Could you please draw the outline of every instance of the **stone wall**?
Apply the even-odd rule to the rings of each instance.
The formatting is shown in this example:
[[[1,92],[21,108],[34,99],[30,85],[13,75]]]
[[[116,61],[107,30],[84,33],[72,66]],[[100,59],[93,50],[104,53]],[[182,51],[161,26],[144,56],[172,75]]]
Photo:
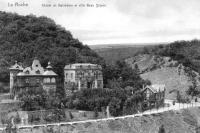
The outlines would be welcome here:
[[[98,116],[96,117],[93,111],[82,111],[66,109],[62,109],[64,110],[50,110],[32,111],[20,111],[2,112],[0,114],[0,124],[6,124],[7,122],[7,120],[9,120],[13,119],[14,123],[14,124],[18,125],[20,124],[27,125],[31,125],[46,124],[62,122],[69,122],[78,121],[82,121],[90,119],[104,118],[106,117],[104,113],[100,112],[98,112]]]

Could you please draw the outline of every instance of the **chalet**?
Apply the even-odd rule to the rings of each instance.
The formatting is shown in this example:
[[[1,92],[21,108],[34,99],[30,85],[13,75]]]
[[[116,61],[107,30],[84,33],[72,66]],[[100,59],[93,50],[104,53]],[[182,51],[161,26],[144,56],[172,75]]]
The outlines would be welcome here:
[[[157,106],[157,107],[164,104],[165,94],[165,85],[155,84],[154,85],[146,86],[145,89],[144,87],[142,91],[143,91],[144,100],[147,104],[149,106]]]
[[[48,92],[50,90],[56,91],[56,84],[57,74],[54,72],[50,62],[49,63],[45,70],[41,65],[40,62],[37,58],[35,58],[31,66],[24,68],[16,62],[15,63],[14,65],[10,67],[10,94],[14,95],[20,91],[22,91],[25,89],[32,87],[37,87],[42,86],[42,88]]]

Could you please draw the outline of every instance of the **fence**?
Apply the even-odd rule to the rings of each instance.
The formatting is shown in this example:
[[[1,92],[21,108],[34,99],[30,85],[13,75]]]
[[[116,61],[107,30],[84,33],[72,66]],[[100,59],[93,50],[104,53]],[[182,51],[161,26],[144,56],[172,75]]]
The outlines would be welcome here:
[[[81,111],[65,109],[50,109],[52,110],[47,110],[29,111],[23,111],[5,112],[1,112],[0,116],[1,121],[0,122],[0,127],[4,127],[10,123],[13,125],[29,125],[46,124],[55,123],[64,122],[81,121],[90,119],[105,118],[106,116],[105,114],[101,112],[85,111]]]

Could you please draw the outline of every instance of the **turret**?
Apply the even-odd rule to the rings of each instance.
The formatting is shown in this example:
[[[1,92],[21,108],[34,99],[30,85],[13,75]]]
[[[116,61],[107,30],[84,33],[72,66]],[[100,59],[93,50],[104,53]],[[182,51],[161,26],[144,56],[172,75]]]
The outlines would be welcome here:
[[[50,62],[48,62],[48,67],[47,65],[46,70],[43,74],[44,79],[43,80],[43,85],[44,91],[45,89],[48,93],[51,89],[54,93],[56,90],[56,85],[57,83],[56,82],[57,74],[54,72]]]
[[[10,92],[11,96],[13,93],[13,89],[15,86],[16,80],[16,76],[19,72],[23,71],[23,67],[19,65],[17,61],[15,61],[15,64],[9,68],[10,72]]]

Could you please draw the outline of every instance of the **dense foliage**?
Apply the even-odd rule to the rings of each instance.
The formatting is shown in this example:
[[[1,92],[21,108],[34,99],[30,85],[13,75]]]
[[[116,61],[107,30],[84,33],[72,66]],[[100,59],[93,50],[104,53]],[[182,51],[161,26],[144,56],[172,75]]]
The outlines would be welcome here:
[[[34,57],[38,57],[41,62],[42,66],[47,66],[48,61],[51,61],[56,72],[62,77],[64,65],[71,63],[80,62],[88,62],[92,63],[103,64],[103,59],[101,58],[93,51],[87,46],[82,44],[78,39],[74,39],[71,33],[60,26],[56,25],[54,21],[48,18],[44,17],[36,17],[32,15],[22,16],[15,14],[0,12],[0,81],[9,82],[9,73],[8,69],[14,62],[16,60],[20,62],[25,66],[31,65],[32,61]]]
[[[41,86],[37,87],[29,87],[29,88],[22,91],[19,91],[17,95],[19,100],[21,100],[23,102],[22,107],[23,110],[28,111],[40,110],[51,109],[59,109],[64,108],[64,103],[63,105],[64,98],[63,91],[59,88],[55,91],[51,90],[48,92],[44,90]]]
[[[164,45],[160,45],[156,46],[153,48],[144,48],[143,52],[141,53],[154,54],[163,56],[167,56],[172,58],[170,59],[177,60],[180,64],[181,62],[184,66],[189,67],[189,68],[198,72],[200,72],[200,41],[198,40],[193,40],[191,41],[176,41],[172,43]]]
[[[96,111],[101,111],[105,112],[106,111],[106,107],[109,106],[109,109],[112,116],[117,116],[125,114],[132,114],[142,110],[143,109],[138,106],[142,103],[143,98],[141,93],[139,91],[133,94],[130,93],[129,90],[121,89],[111,89],[106,88],[102,89],[92,89],[94,90],[89,89],[85,89],[80,91],[76,93],[71,97],[67,99],[66,103],[66,107],[68,108],[80,110]]]
[[[108,65],[104,70],[103,68],[104,84],[106,84],[106,87],[111,88],[124,88],[128,86],[130,86],[137,90],[137,89],[141,89],[143,85],[150,84],[150,81],[146,81],[142,79],[141,78],[139,74],[139,70],[137,66],[135,69],[133,69],[125,63],[125,61],[121,60],[123,61],[117,61],[115,65]]]

